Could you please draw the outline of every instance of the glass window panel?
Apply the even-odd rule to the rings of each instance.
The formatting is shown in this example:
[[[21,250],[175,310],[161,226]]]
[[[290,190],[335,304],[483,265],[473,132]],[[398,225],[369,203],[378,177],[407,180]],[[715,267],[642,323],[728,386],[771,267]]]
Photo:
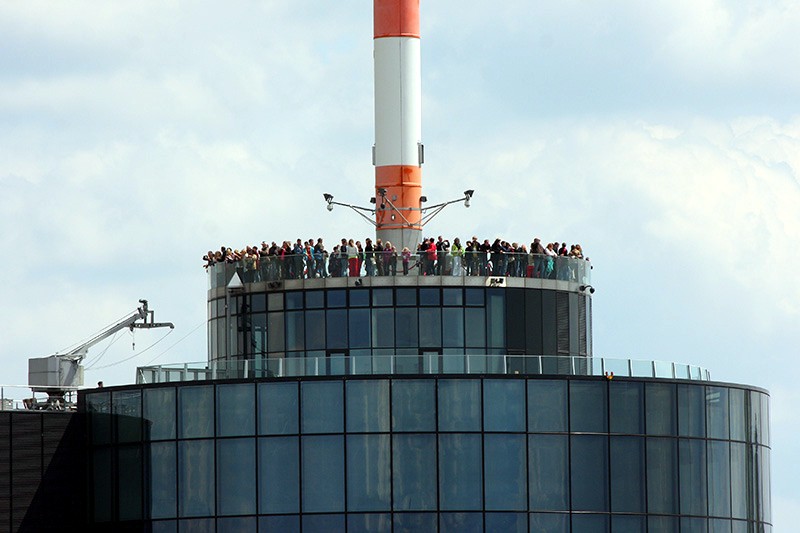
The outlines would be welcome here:
[[[440,513],[440,522],[439,533],[483,533],[483,518],[481,513]]]
[[[772,522],[771,505],[771,494],[770,490],[771,484],[771,449],[764,447],[760,447],[761,457],[759,488],[761,495],[763,517],[763,521],[768,522]]]
[[[683,436],[700,437],[705,437],[705,399],[704,397],[705,387],[698,385],[678,385],[679,435]]]
[[[530,435],[528,444],[529,478],[529,489],[530,509],[546,511],[557,510],[569,510],[569,474],[568,441],[566,436],[558,435]]]
[[[218,518],[216,533],[257,533],[257,524],[255,515],[248,517],[238,517]]]
[[[259,439],[259,514],[295,513],[299,512],[299,443],[297,437],[271,437]]]
[[[393,306],[393,289],[389,288],[384,288],[376,289],[378,288],[372,290],[372,305],[376,307]]]
[[[257,384],[258,389],[259,407],[258,411],[259,421],[259,434],[298,434],[298,384],[294,382],[284,382],[282,383],[261,383]]]
[[[419,346],[418,324],[418,313],[416,308],[397,308],[395,311],[395,328],[396,346],[400,348],[405,347],[415,347]]]
[[[303,308],[303,292],[297,291],[290,292],[285,292],[285,309],[290,310],[297,310]]]
[[[209,437],[213,436],[214,426],[214,395],[213,386],[183,386],[178,389],[179,407],[179,438],[186,438]]]
[[[371,329],[371,313],[370,309],[351,309],[349,315],[349,344],[351,348],[367,348],[371,347],[371,340],[372,336]]]
[[[250,315],[251,320],[250,343],[250,351],[255,354],[264,353],[268,352],[267,337],[267,317],[266,313],[255,314]]]
[[[453,379],[439,379],[438,384],[439,431],[481,431],[481,380]]]
[[[437,455],[436,450],[436,436],[432,434],[399,434],[393,436],[392,462],[393,474],[392,478],[393,488],[394,510],[400,511],[435,510],[437,505],[436,474]]]
[[[178,529],[177,520],[168,520],[164,521],[151,521],[151,533],[177,533]]]
[[[149,446],[149,459],[147,467],[149,471],[149,477],[150,514],[151,518],[172,518],[177,516],[177,503],[176,484],[177,480],[176,463],[176,442],[156,442]]]
[[[305,338],[305,322],[304,311],[293,311],[285,313],[286,329],[286,350],[293,351],[304,350],[305,346],[304,342]]]
[[[284,302],[283,298],[284,294],[280,292],[272,292],[267,294],[268,308],[269,311],[280,311],[284,309]]]
[[[731,517],[731,497],[730,448],[728,442],[720,441],[708,441],[708,485],[709,515],[720,517]]]
[[[572,525],[573,531],[584,533],[607,533],[609,530],[609,517],[606,515],[584,514],[572,514]]]
[[[302,438],[302,496],[303,512],[344,512],[344,453],[343,438],[340,434],[332,436],[306,436]]]
[[[769,446],[770,444],[770,437],[769,426],[770,422],[769,409],[769,403],[770,397],[765,394],[759,394],[761,401],[761,439],[760,443]]]
[[[463,293],[461,288],[444,288],[442,292],[443,305],[448,306],[464,306]]]
[[[394,346],[394,310],[390,308],[382,308],[380,309],[372,309],[372,328],[373,346],[381,348],[390,348]]]
[[[484,384],[483,398],[484,420],[484,431],[504,431],[525,432],[525,381],[521,379],[485,379]]]
[[[305,336],[306,350],[325,350],[325,312],[321,310],[305,311]]]
[[[433,532],[437,531],[437,513],[396,513],[393,517],[394,533],[406,533],[429,532]]]
[[[486,510],[499,510],[522,511],[527,510],[527,460],[526,439],[525,435],[507,434],[485,434],[484,439],[484,456],[485,504]]]
[[[370,294],[368,289],[354,289],[349,291],[350,301],[350,307],[368,307],[370,304]]]
[[[679,533],[679,522],[677,517],[657,516],[648,516],[648,533]]]
[[[580,435],[571,437],[571,501],[572,509],[578,511],[607,511],[609,507],[608,482],[608,439],[604,436]]]
[[[346,382],[347,404],[347,432],[384,432],[389,431],[389,382],[385,380],[352,380]]]
[[[496,289],[489,289],[486,308],[487,318],[487,334],[488,344],[490,347],[501,348],[505,347],[505,312],[504,291]]]
[[[464,308],[465,322],[465,342],[468,347],[473,347],[484,348],[486,345],[486,331],[485,310],[482,308]]]
[[[567,382],[563,380],[528,380],[528,430],[532,432],[562,432],[567,431]]]
[[[258,521],[259,527],[259,533],[300,533],[300,517],[296,515],[294,516],[273,516],[259,517]]]
[[[114,504],[112,497],[114,493],[112,474],[112,467],[113,461],[112,448],[99,448],[92,451],[92,492],[93,514],[95,522],[106,522],[112,520],[112,511]]]
[[[731,388],[729,391],[729,399],[730,409],[729,413],[730,419],[730,438],[733,440],[744,441],[746,438],[746,421],[748,418],[745,399],[746,391],[741,389]]]
[[[306,300],[305,305],[306,309],[317,309],[324,308],[324,291],[309,291],[305,293],[305,298]]]
[[[570,530],[570,517],[568,514],[550,513],[532,513],[530,516],[530,533],[568,533]]]
[[[731,533],[731,520],[715,519],[710,519],[709,522],[709,533]]]
[[[301,383],[302,405],[302,432],[307,433],[337,433],[343,431],[343,409],[342,382],[328,382],[324,381],[308,382]]]
[[[439,484],[440,510],[478,510],[482,508],[482,451],[481,434],[439,434]]]
[[[327,308],[346,307],[346,291],[343,289],[339,289],[335,290],[327,290]]]
[[[732,526],[732,533],[748,533],[749,528],[748,527],[748,522],[744,521],[733,520],[731,524]]]
[[[762,442],[761,433],[761,410],[760,393],[753,391],[749,391],[750,424],[749,425],[749,442],[759,443]]]
[[[347,440],[347,506],[349,511],[387,511],[391,509],[391,490],[390,447],[389,434],[381,435],[348,435]]]
[[[731,493],[732,499],[731,510],[733,518],[739,518],[743,519],[748,518],[747,509],[748,476],[747,465],[747,451],[745,443],[732,442],[730,447],[731,461]]]
[[[572,432],[607,432],[607,381],[585,381],[571,380],[569,384],[570,402],[570,427]]]
[[[645,390],[646,418],[646,426],[647,434],[652,435],[677,435],[676,397],[675,387],[673,384],[655,383],[645,383]]]
[[[452,347],[463,347],[465,341],[463,308],[444,308],[442,311],[442,337],[443,346]]]
[[[217,386],[217,436],[238,436],[253,435],[255,431],[255,389],[253,384],[223,384]]]
[[[179,523],[180,533],[215,533],[215,521],[212,517],[211,519],[200,519],[180,520]]]
[[[527,514],[523,513],[486,513],[485,518],[485,531],[489,533],[499,532],[508,533],[528,533],[528,523]]]
[[[350,514],[347,518],[347,529],[348,533],[390,533],[392,530],[391,514]]]
[[[214,515],[215,500],[214,451],[214,440],[203,440],[181,441],[178,444],[179,506],[179,516],[183,517],[204,516]]]
[[[326,331],[327,345],[328,349],[344,349],[348,348],[348,330],[347,311],[338,309],[333,310],[329,309],[326,313]]]
[[[255,438],[237,438],[235,439],[217,439],[217,513],[221,515],[233,515],[256,514],[256,465]]]
[[[706,442],[702,440],[679,439],[679,452],[680,506],[680,514],[699,515],[707,515],[706,494]]]
[[[345,520],[345,515],[341,514],[324,514],[320,515],[304,515],[302,519],[303,529],[304,533],[344,533],[346,525]]]
[[[728,389],[724,387],[720,387],[706,386],[706,412],[708,427],[708,438],[729,439],[729,412]]]
[[[427,380],[394,380],[391,387],[392,403],[392,431],[436,431],[436,401],[435,380],[429,379]]]
[[[465,288],[465,304],[468,306],[476,306],[483,307],[485,304],[485,292],[483,288]]]
[[[624,515],[612,515],[612,533],[647,533],[647,524],[645,516]]]
[[[417,306],[417,294],[416,289],[408,288],[396,288],[396,306]]]
[[[610,441],[611,451],[611,512],[621,512],[644,513],[646,508],[645,495],[645,460],[644,439],[639,437],[611,437]]]
[[[420,347],[441,347],[441,309],[437,308],[419,308],[419,335]]]
[[[143,499],[142,494],[143,485],[142,480],[142,451],[140,446],[123,446],[118,448],[117,461],[118,472],[117,476],[117,495],[118,515],[120,520],[140,520],[142,516]]]
[[[268,314],[268,346],[269,352],[280,352],[285,350],[284,312],[273,312]]]
[[[644,434],[644,392],[642,383],[623,381],[614,381],[609,385],[610,405],[610,432],[615,433]]]
[[[89,414],[89,418],[92,440],[93,445],[110,443],[112,439],[111,395],[110,391],[103,393],[86,394],[86,409]]]
[[[114,391],[112,397],[112,410],[115,416],[116,425],[117,441],[122,443],[127,442],[137,442],[141,440],[142,436],[142,409],[141,390],[131,390],[127,391]]]
[[[421,306],[440,306],[440,288],[419,288],[419,301]]]
[[[648,512],[654,513],[677,514],[678,506],[678,468],[677,445],[675,439],[659,438],[649,438],[646,440]]]
[[[699,518],[681,517],[680,521],[681,527],[681,533],[707,533],[707,518]]]

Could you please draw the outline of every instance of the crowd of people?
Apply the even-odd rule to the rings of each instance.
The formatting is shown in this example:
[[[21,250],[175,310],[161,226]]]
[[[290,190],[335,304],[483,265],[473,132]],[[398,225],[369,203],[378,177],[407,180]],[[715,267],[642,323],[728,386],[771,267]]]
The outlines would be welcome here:
[[[219,263],[239,263],[246,282],[272,280],[335,277],[384,276],[407,275],[411,272],[422,275],[489,276],[534,277],[548,279],[566,279],[557,272],[560,257],[589,260],[578,243],[568,247],[565,242],[542,243],[538,237],[527,248],[525,244],[511,243],[498,238],[491,242],[486,238],[481,242],[476,236],[464,243],[457,237],[451,242],[439,235],[438,239],[425,237],[414,252],[407,247],[399,250],[390,242],[366,238],[364,242],[344,238],[328,252],[322,238],[305,240],[285,241],[280,245],[275,242],[235,249],[223,246],[217,251],[210,250],[203,257],[206,268]]]

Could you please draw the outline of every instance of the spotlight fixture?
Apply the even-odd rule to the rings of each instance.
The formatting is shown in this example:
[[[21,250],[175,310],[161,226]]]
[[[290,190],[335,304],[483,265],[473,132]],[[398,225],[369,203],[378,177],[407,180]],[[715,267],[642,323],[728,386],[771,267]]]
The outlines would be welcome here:
[[[333,195],[332,195],[328,193],[323,193],[324,198],[327,203],[327,210],[332,212],[333,208],[333,199],[334,199]]]
[[[593,286],[589,285],[581,285],[579,288],[579,290],[584,292],[587,290],[591,293],[589,294],[594,294],[595,290],[595,289]]]
[[[465,197],[464,203],[465,207],[469,208],[470,206],[470,200],[474,193],[474,190],[467,190],[463,192]]]
[[[376,204],[376,199],[375,197],[371,197],[370,199],[370,203],[372,204]]]
[[[423,196],[420,197],[420,202],[423,203],[427,202],[428,201],[427,197],[423,195]]]

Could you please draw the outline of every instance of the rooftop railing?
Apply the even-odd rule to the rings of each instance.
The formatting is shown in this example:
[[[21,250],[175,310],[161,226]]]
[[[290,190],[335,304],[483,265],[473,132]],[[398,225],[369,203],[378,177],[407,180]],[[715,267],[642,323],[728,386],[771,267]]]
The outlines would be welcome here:
[[[218,361],[137,367],[137,384],[271,377],[277,378],[290,377],[362,375],[477,374],[561,375],[654,378],[710,381],[710,375],[707,370],[697,366],[670,362],[590,357],[516,355],[453,355],[428,354],[424,355],[360,356],[335,356],[311,358],[292,358]]]
[[[241,282],[246,283],[338,277],[393,276],[504,276],[569,281],[587,285],[591,284],[591,263],[587,260],[564,256],[555,257],[537,254],[489,254],[468,252],[463,256],[444,255],[441,259],[432,260],[414,254],[406,264],[400,256],[362,257],[353,257],[330,255],[324,258],[301,255],[267,256],[258,260],[245,260],[215,263],[207,267],[209,275],[209,289],[228,286],[235,273]]]

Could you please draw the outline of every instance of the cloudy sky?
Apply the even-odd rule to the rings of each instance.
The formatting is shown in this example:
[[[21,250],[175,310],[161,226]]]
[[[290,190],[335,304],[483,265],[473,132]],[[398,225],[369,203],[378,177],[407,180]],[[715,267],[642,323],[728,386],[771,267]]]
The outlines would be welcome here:
[[[778,532],[800,513],[800,443],[798,335],[800,320],[800,112],[800,3],[788,0],[724,0],[503,2],[422,1],[424,185],[431,200],[456,198],[467,185],[477,191],[471,209],[453,206],[428,225],[430,234],[497,237],[530,242],[533,237],[581,243],[593,261],[595,355],[690,362],[709,368],[714,379],[760,385],[772,393],[774,516]],[[61,351],[135,309],[138,298],[148,298],[158,320],[174,321],[176,330],[127,332],[93,349],[85,382],[130,383],[137,364],[204,360],[206,280],[200,258],[205,250],[225,244],[235,247],[267,240],[368,235],[371,228],[346,210],[325,211],[322,191],[348,202],[366,204],[373,181],[370,151],[373,142],[371,1],[205,1],[0,2],[0,248],[5,252],[0,289],[0,353],[5,394],[24,398],[27,378],[27,358]]]

